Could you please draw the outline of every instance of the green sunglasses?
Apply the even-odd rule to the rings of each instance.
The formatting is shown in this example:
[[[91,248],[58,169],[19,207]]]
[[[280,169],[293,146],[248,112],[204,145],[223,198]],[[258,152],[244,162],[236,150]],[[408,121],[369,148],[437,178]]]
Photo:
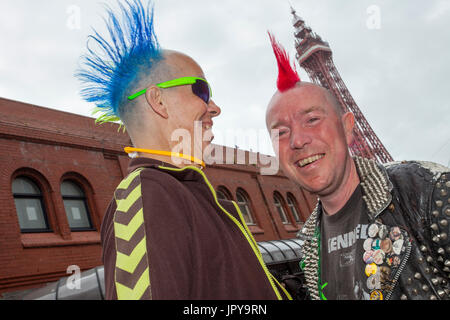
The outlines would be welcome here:
[[[204,79],[196,77],[183,77],[161,83],[156,85],[157,87],[162,88],[168,88],[185,85],[192,85],[192,90],[194,94],[200,98],[206,103],[208,104],[212,96],[212,93],[208,82]],[[147,88],[128,97],[128,100],[133,100],[147,92]]]

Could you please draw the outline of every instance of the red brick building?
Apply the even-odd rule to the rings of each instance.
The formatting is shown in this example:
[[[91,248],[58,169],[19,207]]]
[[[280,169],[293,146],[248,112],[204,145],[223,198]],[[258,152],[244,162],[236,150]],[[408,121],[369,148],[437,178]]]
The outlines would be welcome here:
[[[0,98],[0,294],[40,286],[66,276],[68,267],[74,264],[85,270],[101,265],[100,227],[104,213],[116,187],[125,175],[129,159],[122,149],[131,145],[128,135],[118,130],[118,126],[111,124],[99,126],[90,118]],[[220,195],[237,201],[248,214],[249,227],[258,241],[294,238],[302,223],[307,218],[315,203],[315,198],[294,185],[281,173],[270,176],[261,176],[256,165],[212,165],[204,171]],[[247,159],[251,155],[246,151]]]

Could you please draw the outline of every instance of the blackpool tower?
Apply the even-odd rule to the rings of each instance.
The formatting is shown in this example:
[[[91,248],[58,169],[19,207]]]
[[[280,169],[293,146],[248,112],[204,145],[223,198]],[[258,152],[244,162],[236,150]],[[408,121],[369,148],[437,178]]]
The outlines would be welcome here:
[[[350,147],[352,155],[373,159],[381,163],[393,161],[392,157],[381,142],[369,124],[348,90],[340,76],[332,60],[332,52],[328,43],[324,41],[307,26],[302,18],[297,15],[295,10],[291,7],[293,18],[296,51],[297,51],[296,57],[301,67],[305,69],[311,81],[324,87],[333,92],[341,106],[345,112],[351,111],[355,115],[354,142]]]

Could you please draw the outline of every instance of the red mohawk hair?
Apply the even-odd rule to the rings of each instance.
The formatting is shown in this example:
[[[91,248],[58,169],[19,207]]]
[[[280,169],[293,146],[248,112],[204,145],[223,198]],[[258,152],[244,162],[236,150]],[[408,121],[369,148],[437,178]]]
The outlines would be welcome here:
[[[277,42],[274,36],[269,32],[268,32],[271,42],[277,61],[279,71],[277,83],[278,90],[281,92],[287,91],[295,86],[297,82],[301,81],[294,64],[294,68],[291,67],[289,56],[285,49]]]

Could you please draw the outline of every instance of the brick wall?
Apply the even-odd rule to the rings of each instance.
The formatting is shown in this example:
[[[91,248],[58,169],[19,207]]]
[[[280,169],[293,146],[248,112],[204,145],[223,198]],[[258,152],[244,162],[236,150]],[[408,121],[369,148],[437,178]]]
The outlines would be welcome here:
[[[0,98],[0,293],[20,290],[43,285],[67,276],[66,269],[71,265],[77,265],[84,271],[102,264],[101,259],[100,230],[103,215],[112,197],[114,190],[126,173],[128,158],[122,148],[132,145],[126,133],[118,132],[118,126],[110,124],[98,126],[89,118]],[[291,223],[283,224],[273,202],[273,192],[277,191],[286,199],[288,191],[294,195],[304,222],[316,200],[291,183],[282,173],[272,176],[260,176],[257,166],[232,164],[210,166],[205,171],[214,187],[224,186],[235,201],[237,188],[245,190],[249,197],[250,206],[257,225],[249,227],[258,241],[293,238],[299,227],[286,207]],[[46,233],[21,233],[12,192],[12,182],[18,175],[24,175],[32,179],[41,189],[51,231]],[[66,179],[74,180],[85,192],[94,231],[72,232],[68,223],[60,190],[61,182]]]

